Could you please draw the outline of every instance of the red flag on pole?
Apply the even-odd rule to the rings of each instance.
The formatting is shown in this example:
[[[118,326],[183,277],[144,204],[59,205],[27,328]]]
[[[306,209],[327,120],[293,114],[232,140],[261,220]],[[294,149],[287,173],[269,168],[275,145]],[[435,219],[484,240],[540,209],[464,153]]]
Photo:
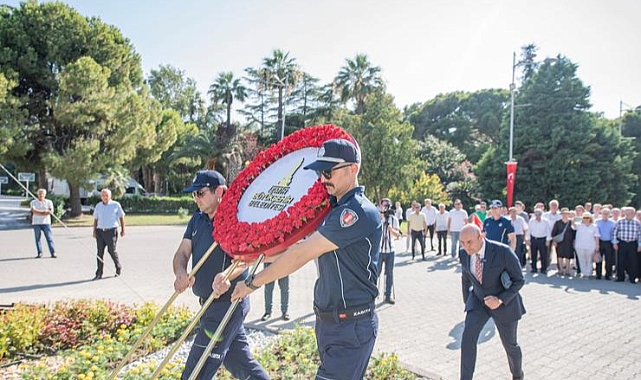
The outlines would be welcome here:
[[[517,161],[511,161],[506,163],[507,167],[507,206],[510,207],[512,206],[514,185],[517,167]]]

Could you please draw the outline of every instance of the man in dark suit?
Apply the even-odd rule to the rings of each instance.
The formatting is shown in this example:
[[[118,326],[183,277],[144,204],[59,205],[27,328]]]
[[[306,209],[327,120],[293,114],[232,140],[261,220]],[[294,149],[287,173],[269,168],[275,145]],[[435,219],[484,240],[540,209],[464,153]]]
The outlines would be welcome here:
[[[461,229],[460,238],[461,249],[459,255],[462,266],[462,287],[466,316],[461,348],[461,380],[473,379],[477,353],[477,342],[481,331],[489,318],[493,318],[502,343],[507,354],[509,367],[514,380],[523,378],[521,349],[517,342],[517,332],[518,322],[525,310],[521,297],[518,292],[524,283],[519,260],[511,248],[503,244],[487,240],[479,227],[473,224],[468,224]]]

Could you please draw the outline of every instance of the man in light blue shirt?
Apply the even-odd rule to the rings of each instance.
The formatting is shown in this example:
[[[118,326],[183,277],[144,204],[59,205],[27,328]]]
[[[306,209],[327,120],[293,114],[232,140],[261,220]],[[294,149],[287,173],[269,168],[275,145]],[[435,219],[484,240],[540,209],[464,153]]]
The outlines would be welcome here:
[[[124,238],[125,232],[125,214],[121,206],[118,202],[111,199],[111,192],[108,188],[101,191],[101,197],[102,201],[97,204],[94,211],[94,221],[93,236],[96,240],[97,244],[97,270],[93,280],[101,279],[103,274],[104,261],[103,259],[105,246],[106,247],[116,267],[116,277],[121,274],[121,266],[116,249],[118,237],[118,224],[121,228],[120,236]]]
[[[610,218],[610,208],[603,208],[601,211],[601,219],[597,220],[595,224],[596,224],[599,234],[599,250],[605,264],[605,279],[610,280],[613,273],[612,267],[616,265],[615,260],[615,255],[612,243],[612,235],[615,224]],[[596,263],[596,278],[600,279],[602,275],[602,263]]]

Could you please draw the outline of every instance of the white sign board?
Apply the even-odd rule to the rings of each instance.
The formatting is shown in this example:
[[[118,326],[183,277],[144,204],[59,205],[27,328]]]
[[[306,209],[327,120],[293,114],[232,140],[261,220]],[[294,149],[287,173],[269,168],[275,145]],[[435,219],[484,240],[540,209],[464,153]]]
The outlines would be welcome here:
[[[8,184],[8,177],[4,176],[0,176],[0,184]]]
[[[35,173],[21,172],[19,172],[18,175],[18,181],[34,182],[35,180]]]
[[[303,167],[316,160],[318,148],[303,148],[287,155],[275,162],[259,175],[245,191],[238,205],[238,220],[244,222],[261,222],[274,217],[287,208],[298,201],[305,195],[318,179],[316,173],[311,170],[303,170]]]

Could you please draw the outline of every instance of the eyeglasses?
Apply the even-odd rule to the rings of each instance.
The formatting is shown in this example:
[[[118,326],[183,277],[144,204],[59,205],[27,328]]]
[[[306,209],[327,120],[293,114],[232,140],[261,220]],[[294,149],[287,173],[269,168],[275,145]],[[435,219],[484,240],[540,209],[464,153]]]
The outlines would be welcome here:
[[[329,170],[317,171],[316,172],[319,178],[322,176],[323,177],[327,180],[330,180],[332,177],[332,173],[333,171],[348,167],[352,165],[350,162],[349,164],[341,166],[337,166]]]
[[[195,198],[201,198],[205,195],[206,191],[210,191],[209,188],[203,188],[203,189],[196,191],[192,192],[192,196]]]

